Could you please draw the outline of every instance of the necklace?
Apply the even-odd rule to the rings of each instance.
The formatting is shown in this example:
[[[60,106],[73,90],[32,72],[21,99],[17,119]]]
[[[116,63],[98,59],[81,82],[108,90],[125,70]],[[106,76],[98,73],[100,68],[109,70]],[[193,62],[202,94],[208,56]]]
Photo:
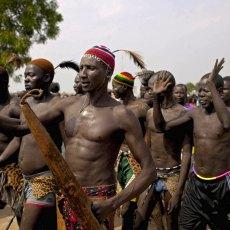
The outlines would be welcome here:
[[[86,102],[88,98],[87,94],[86,94],[82,105],[80,109],[80,113],[82,113],[89,104],[89,100],[87,104]]]

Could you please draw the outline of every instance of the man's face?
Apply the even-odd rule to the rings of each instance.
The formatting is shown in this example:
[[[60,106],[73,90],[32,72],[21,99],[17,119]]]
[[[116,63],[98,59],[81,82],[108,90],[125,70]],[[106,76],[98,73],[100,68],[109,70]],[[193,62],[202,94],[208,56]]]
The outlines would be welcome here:
[[[198,84],[198,93],[199,101],[201,105],[203,108],[207,108],[211,106],[212,104],[212,96],[208,86],[207,85],[207,79],[202,79],[204,80],[200,80],[200,82]]]
[[[43,89],[44,84],[43,79],[44,81],[44,75],[43,70],[36,66],[32,64],[28,64],[30,65],[27,65],[24,73],[25,78],[24,83],[25,81],[25,88],[28,92],[28,90],[37,89]]]
[[[74,83],[74,87],[73,85],[74,90],[76,93],[77,94],[82,94],[82,86],[80,81],[79,74],[75,77]]]
[[[177,103],[184,105],[186,103],[187,93],[185,87],[181,86],[175,86],[174,88],[173,95]]]
[[[120,84],[117,82],[113,80],[112,82],[113,92],[114,95],[116,99],[122,98],[124,96],[127,89],[128,88],[124,85]]]
[[[149,74],[143,73],[144,74],[140,74],[135,77],[138,77],[142,85],[147,86],[148,85],[148,81],[150,77]]]
[[[228,105],[230,102],[230,81],[228,80],[224,80],[224,84],[223,91],[224,100]]]
[[[143,98],[144,98],[146,93],[149,89],[149,87],[147,86],[141,85],[140,88],[140,97]]]
[[[101,62],[92,57],[83,57],[81,60],[80,66],[80,70],[79,74],[80,80],[82,87],[83,92],[89,92],[98,89],[100,89],[101,86],[106,83],[107,84],[106,68],[105,64],[104,64]]]

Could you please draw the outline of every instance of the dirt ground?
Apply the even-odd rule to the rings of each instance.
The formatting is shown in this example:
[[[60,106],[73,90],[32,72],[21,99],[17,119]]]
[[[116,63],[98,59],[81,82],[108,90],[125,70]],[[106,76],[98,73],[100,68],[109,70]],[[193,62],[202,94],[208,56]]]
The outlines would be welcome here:
[[[6,230],[7,227],[11,220],[13,216],[12,212],[11,212],[10,208],[6,207],[5,209],[1,210],[0,211],[0,230]],[[17,230],[19,229],[16,222],[16,219],[14,219],[13,222],[10,227],[9,230]]]
[[[6,207],[5,209],[1,210],[0,211],[0,230],[6,230],[7,227],[9,223],[13,216],[12,212],[11,212],[10,208]],[[121,228],[121,221],[119,217],[117,216],[116,215],[115,222],[115,230],[120,230]],[[18,226],[17,225],[16,219],[14,219],[13,222],[10,227],[9,230],[19,230]]]

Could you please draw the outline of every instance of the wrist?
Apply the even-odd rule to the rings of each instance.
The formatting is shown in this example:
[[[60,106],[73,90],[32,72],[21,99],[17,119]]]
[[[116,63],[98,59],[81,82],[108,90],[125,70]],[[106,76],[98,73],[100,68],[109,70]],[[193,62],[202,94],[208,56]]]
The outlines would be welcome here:
[[[160,96],[160,94],[158,93],[154,93],[153,92],[152,97],[153,102],[159,102]]]

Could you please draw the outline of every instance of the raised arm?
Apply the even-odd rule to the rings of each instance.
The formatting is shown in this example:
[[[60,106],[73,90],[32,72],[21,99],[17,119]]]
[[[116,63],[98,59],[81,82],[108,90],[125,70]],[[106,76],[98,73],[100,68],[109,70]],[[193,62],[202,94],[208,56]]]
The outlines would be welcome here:
[[[133,155],[140,165],[142,169],[140,173],[135,178],[124,190],[117,195],[115,197],[111,198],[114,210],[127,201],[132,199],[132,198],[136,197],[148,187],[156,178],[156,172],[155,165],[152,158],[150,153],[144,141],[142,134],[140,125],[134,114],[130,110],[122,109],[122,111],[118,113],[117,118],[120,124],[120,129],[124,130],[126,142],[130,149]]]
[[[211,92],[212,96],[212,98],[215,110],[217,114],[218,118],[222,124],[225,129],[229,129],[230,127],[230,112],[224,102],[221,98],[217,90],[214,82],[215,78],[223,67],[224,59],[222,59],[218,64],[218,58],[215,63],[214,67],[207,80],[207,84]]]
[[[154,83],[152,90],[153,92],[153,119],[155,126],[157,132],[163,132],[171,129],[175,127],[185,123],[192,119],[192,110],[190,113],[190,111],[179,117],[178,118],[168,122],[167,121],[166,123],[161,110],[160,98],[160,94],[166,91],[167,89],[171,84],[169,81],[170,80],[169,78],[167,79],[161,78],[161,76],[159,76]]]

